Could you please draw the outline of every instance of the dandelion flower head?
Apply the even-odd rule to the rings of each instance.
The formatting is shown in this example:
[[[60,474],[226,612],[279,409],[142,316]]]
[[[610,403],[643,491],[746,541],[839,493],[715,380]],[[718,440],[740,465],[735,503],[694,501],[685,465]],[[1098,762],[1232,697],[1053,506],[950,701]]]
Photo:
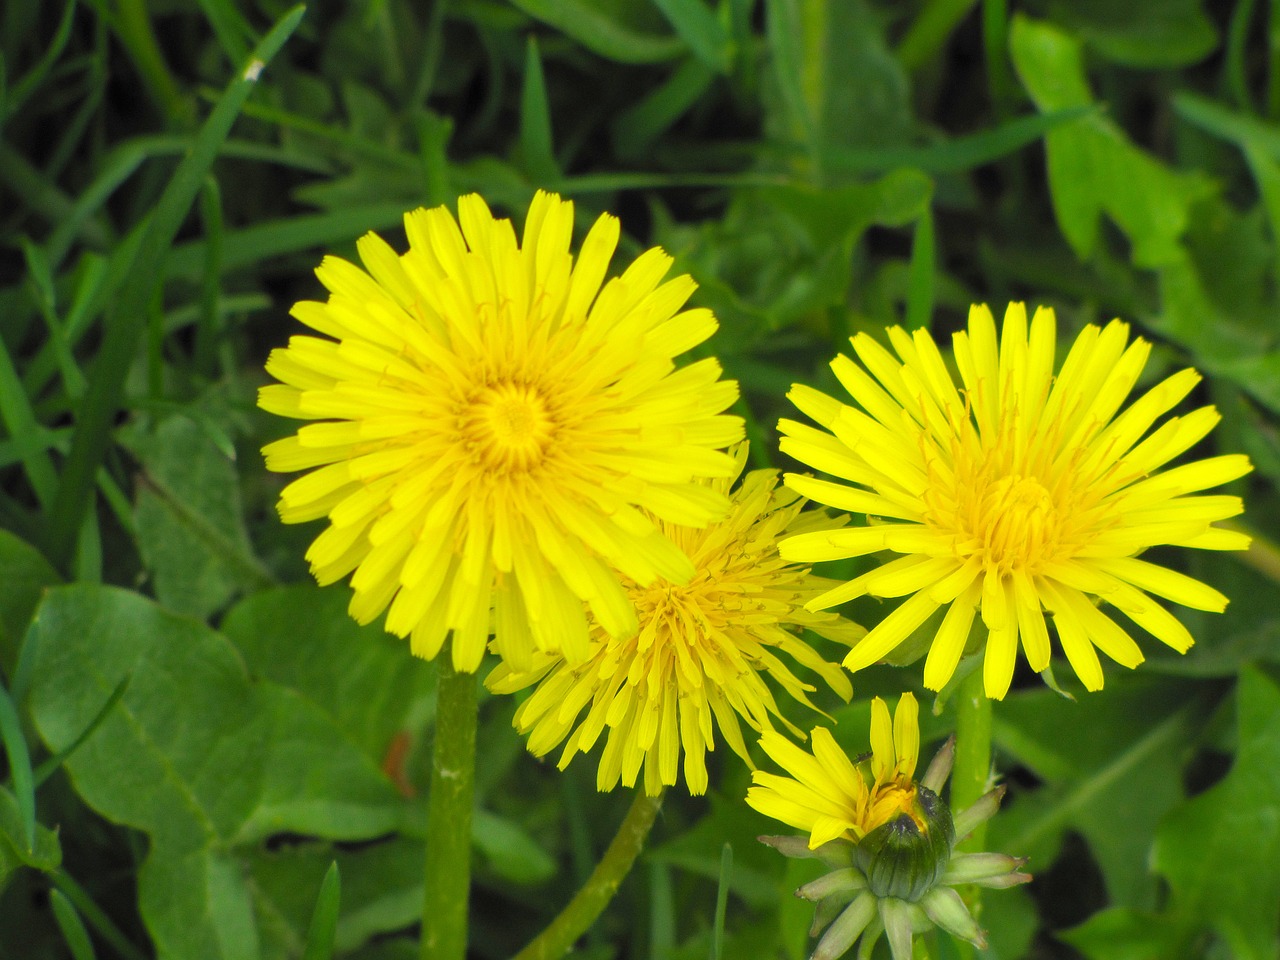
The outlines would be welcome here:
[[[810,850],[838,838],[856,843],[870,832],[906,813],[924,834],[929,825],[920,817],[914,776],[919,757],[918,703],[911,693],[903,693],[891,718],[885,701],[878,697],[872,701],[871,754],[858,762],[852,762],[827,729],[819,727],[812,730],[812,754],[805,751],[777,732],[766,731],[759,742],[768,756],[791,776],[786,776],[755,770],[746,802],[760,813],[808,833]]]
[[[779,485],[775,470],[750,471],[732,494],[729,517],[699,530],[657,519],[658,526],[690,556],[696,572],[687,583],[626,581],[626,589],[640,616],[639,635],[622,639],[593,628],[589,657],[576,665],[562,656],[538,654],[533,669],[523,671],[503,662],[486,682],[494,692],[507,693],[537,685],[515,714],[515,727],[529,735],[529,751],[542,757],[567,739],[558,764],[564,768],[576,754],[588,752],[608,728],[596,782],[600,791],[635,784],[643,766],[643,787],[651,796],[677,781],[682,751],[684,780],[692,795],[705,793],[708,781],[705,753],[715,748],[715,727],[729,747],[750,764],[738,718],[756,731],[771,729],[771,716],[786,724],[766,677],[793,698],[811,707],[808,694],[816,688],[798,678],[779,654],[816,673],[846,702],[852,693],[848,677],[837,664],[828,663],[798,634],[802,628],[849,646],[866,631],[832,613],[806,611],[804,603],[835,585],[778,556],[777,539],[790,533],[835,529],[848,519],[817,510],[802,511],[805,500]],[[737,447],[734,476],[707,481],[709,488],[726,495],[748,456],[745,443]]]
[[[329,518],[306,556],[322,585],[351,576],[351,616],[363,624],[387,611],[386,629],[409,639],[414,653],[432,659],[452,633],[452,661],[460,670],[476,670],[492,631],[498,651],[516,663],[529,663],[535,648],[582,660],[588,647],[587,609],[608,635],[629,636],[639,625],[624,583],[685,582],[695,570],[658,522],[701,526],[724,516],[729,506],[723,492],[698,480],[731,475],[735,462],[723,449],[742,437],[741,420],[722,414],[738,393],[710,357],[677,369],[674,358],[707,339],[717,327],[710,310],[682,308],[696,285],[687,275],[663,282],[673,258],[650,248],[616,278],[603,282],[621,232],[616,217],[600,216],[573,262],[573,203],[539,192],[529,209],[522,240],[475,195],[460,198],[457,221],[445,207],[414,210],[403,218],[410,248],[400,255],[372,232],[357,243],[363,268],[330,255],[316,271],[329,293],[327,302],[298,302],[291,313],[321,336],[296,336],[269,357],[266,370],[281,383],[260,390],[260,407],[283,416],[316,421],[264,449],[269,470],[310,472],[284,487],[278,508],[285,523]]]
[[[1126,406],[1151,349],[1121,321],[1083,328],[1055,378],[1055,319],[1052,309],[1039,308],[1028,326],[1024,305],[1009,305],[1000,336],[988,307],[972,307],[967,328],[952,339],[962,386],[959,390],[928,331],[888,330],[896,357],[865,333],[850,341],[860,363],[841,355],[831,365],[854,406],[798,384],[789,395],[798,408],[826,430],[783,420],[781,450],[849,485],[794,475],[785,480],[796,492],[836,508],[867,514],[868,526],[803,534],[780,545],[784,557],[806,563],[889,551],[901,555],[811,601],[814,608],[827,608],[864,595],[908,598],[872,629],[844,661],[854,671],[881,660],[941,608],[946,608],[925,663],[924,684],[937,691],[949,680],[964,650],[976,614],[985,628],[984,683],[987,696],[1002,699],[1010,686],[1019,642],[1032,669],[1046,671],[1051,655],[1045,612],[1051,616],[1067,660],[1089,691],[1104,686],[1097,650],[1131,669],[1145,658],[1136,643],[1099,600],[1180,653],[1194,643],[1186,627],[1153,596],[1205,611],[1222,612],[1228,598],[1202,582],[1139,557],[1157,544],[1230,551],[1248,546],[1247,536],[1212,525],[1243,511],[1239,497],[1198,494],[1250,472],[1245,455],[1220,455],[1157,472],[1206,436],[1221,417],[1211,405],[1154,424],[1188,395],[1201,378],[1191,368],[1175,373]]]

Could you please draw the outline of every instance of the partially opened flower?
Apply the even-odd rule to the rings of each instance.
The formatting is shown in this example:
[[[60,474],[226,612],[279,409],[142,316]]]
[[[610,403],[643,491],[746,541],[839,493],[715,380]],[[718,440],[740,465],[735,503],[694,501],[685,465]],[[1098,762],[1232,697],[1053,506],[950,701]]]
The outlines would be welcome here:
[[[1027,882],[1031,876],[1019,871],[1025,861],[993,853],[953,855],[954,845],[997,812],[1004,788],[993,789],[966,810],[953,815],[939,795],[950,772],[954,752],[952,741],[943,746],[919,781],[914,779],[919,749],[918,706],[911,693],[902,694],[891,722],[883,699],[872,700],[871,753],[852,762],[826,729],[813,730],[811,755],[776,733],[765,733],[760,742],[765,751],[789,776],[755,770],[746,802],[759,812],[806,832],[808,837],[764,836],[759,839],[790,857],[819,859],[832,870],[795,893],[818,904],[810,936],[822,935],[811,960],[835,960],[859,942],[858,958],[869,958],[880,935],[885,933],[895,960],[910,960],[913,936],[935,926],[984,947],[984,936],[953,886],[972,883],[990,887],[1006,887]]]
[[[529,750],[540,757],[567,740],[558,762],[562,768],[607,735],[596,781],[601,791],[635,783],[642,767],[644,788],[651,796],[677,781],[682,752],[684,778],[691,794],[705,793],[708,780],[705,753],[715,747],[715,730],[749,764],[739,720],[756,731],[771,729],[771,717],[790,726],[781,714],[770,683],[807,706],[814,687],[798,678],[779,653],[818,675],[846,701],[852,693],[848,678],[837,664],[827,663],[799,633],[804,629],[850,646],[865,631],[833,614],[806,611],[804,603],[834,585],[777,555],[777,538],[790,533],[838,528],[847,519],[812,510],[802,512],[803,500],[778,484],[775,470],[750,471],[732,494],[729,518],[700,529],[658,521],[660,528],[691,557],[696,573],[686,584],[626,582],[627,593],[639,612],[640,634],[623,640],[594,627],[588,658],[577,665],[562,656],[538,654],[530,671],[502,662],[486,682],[494,692],[510,693],[536,684],[536,689],[517,711],[514,725],[529,736]],[[737,447],[735,476],[709,481],[709,488],[725,495],[746,461],[746,444]]]
[[[319,583],[331,583],[351,574],[351,616],[364,624],[387,610],[387,630],[410,638],[413,653],[431,659],[452,631],[452,659],[458,670],[475,671],[492,631],[501,654],[527,667],[534,649],[560,651],[579,661],[588,651],[586,607],[610,636],[634,636],[638,619],[623,583],[687,582],[694,567],[657,521],[700,526],[723,517],[729,506],[723,491],[698,480],[731,475],[734,460],[722,449],[742,437],[741,420],[722,413],[737,398],[736,384],[719,380],[720,366],[711,358],[677,369],[673,359],[710,336],[717,323],[708,309],[681,310],[696,285],[687,275],[662,283],[673,260],[659,248],[644,252],[621,276],[601,285],[620,235],[618,220],[604,214],[589,231],[576,265],[570,253],[574,205],[539,192],[526,218],[523,241],[474,194],[458,200],[460,226],[445,207],[405,214],[409,250],[401,256],[372,232],[357,244],[365,268],[328,256],[317,271],[330,299],[296,304],[292,315],[324,336],[297,336],[270,356],[266,369],[282,383],[261,389],[259,405],[282,416],[321,421],[264,448],[269,470],[312,470],[283,489],[279,507],[285,523],[330,518],[306,555]]]
[[[1010,687],[1019,641],[1034,671],[1050,666],[1049,612],[1065,655],[1087,689],[1101,689],[1104,676],[1095,648],[1128,668],[1144,660],[1136,641],[1097,601],[1103,601],[1180,653],[1194,643],[1185,626],[1152,597],[1221,613],[1228,598],[1195,579],[1140,558],[1151,546],[1172,545],[1214,550],[1243,549],[1250,539],[1212,524],[1242,512],[1238,496],[1192,495],[1240,477],[1252,469],[1245,455],[1216,456],[1157,472],[1206,436],[1220,418],[1212,406],[1154,425],[1200,382],[1195,370],[1183,369],[1125,406],[1151,348],[1119,321],[1083,329],[1056,376],[1054,311],[1040,307],[1028,327],[1025,307],[1015,302],[1006,311],[1001,335],[985,305],[971,309],[967,331],[954,334],[954,353],[963,386],[959,391],[928,331],[888,330],[896,357],[865,333],[851,339],[861,365],[841,355],[831,365],[856,407],[797,384],[789,397],[825,431],[784,419],[782,450],[848,484],[788,474],[787,485],[820,503],[868,515],[868,526],[794,536],[780,545],[784,556],[803,563],[887,552],[901,555],[811,601],[812,609],[828,608],[864,595],[906,598],[851,651],[844,665],[854,671],[883,659],[939,609],[946,609],[925,661],[924,685],[939,690],[952,676],[978,613],[985,628],[984,682],[987,696],[1001,699]]]

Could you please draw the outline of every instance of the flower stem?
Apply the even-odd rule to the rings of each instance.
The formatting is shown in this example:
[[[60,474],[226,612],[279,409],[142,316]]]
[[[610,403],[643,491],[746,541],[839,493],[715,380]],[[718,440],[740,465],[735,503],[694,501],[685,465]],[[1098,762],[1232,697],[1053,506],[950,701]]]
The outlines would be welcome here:
[[[954,698],[956,706],[956,751],[951,784],[951,807],[956,813],[965,810],[986,793],[990,786],[992,755],[992,701],[985,695],[983,671],[980,666],[963,681]],[[974,830],[965,841],[957,845],[957,850],[964,852],[981,852],[984,848],[986,825],[985,821]],[[981,904],[981,887],[970,886],[960,892],[975,920],[980,920]],[[976,954],[970,944],[958,942],[962,958],[972,957]]]
[[[612,899],[641,850],[662,804],[663,795],[647,796],[641,788],[636,793],[630,808],[604,855],[584,885],[550,925],[515,956],[514,960],[557,960],[567,954],[575,942],[594,922]]]
[[[464,960],[466,954],[470,876],[470,847],[475,759],[476,707],[476,674],[455,672],[447,648],[436,659],[438,672],[436,720],[427,825],[425,877],[420,948],[421,960]]]

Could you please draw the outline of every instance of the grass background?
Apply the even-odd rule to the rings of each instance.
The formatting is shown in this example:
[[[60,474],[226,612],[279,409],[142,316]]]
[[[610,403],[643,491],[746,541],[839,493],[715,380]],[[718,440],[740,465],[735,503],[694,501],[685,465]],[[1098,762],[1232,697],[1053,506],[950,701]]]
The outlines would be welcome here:
[[[1035,884],[986,898],[991,958],[1276,958],[1280,916],[1280,690],[1276,531],[1280,469],[1280,5],[1264,2],[985,0],[485,0],[317,2],[302,15],[276,0],[7,0],[0,16],[0,714],[7,778],[0,790],[0,958],[276,958],[301,955],[329,863],[342,875],[335,956],[377,960],[414,957],[433,674],[397,641],[345,619],[346,588],[315,589],[300,558],[317,526],[282,527],[272,505],[283,480],[265,474],[257,448],[290,428],[253,407],[266,353],[297,330],[286,309],[321,290],[311,271],[326,250],[354,257],[354,238],[373,228],[402,248],[401,212],[476,191],[517,220],[538,186],[573,197],[583,230],[604,209],[623,217],[623,259],[659,243],[695,278],[723,328],[707,347],[740,382],[756,462],[776,462],[774,425],[793,380],[831,388],[826,362],[856,332],[902,322],[953,331],[973,301],[1053,304],[1064,335],[1118,314],[1157,344],[1144,384],[1189,363],[1208,375],[1190,404],[1217,403],[1225,422],[1197,453],[1247,451],[1257,472],[1235,485],[1260,544],[1248,557],[1158,555],[1234,598],[1225,616],[1181,613],[1200,643],[1185,659],[1143,642],[1150,660],[1133,674],[1110,670],[1105,692],[1067,701],[1025,675],[995,713],[998,762],[1012,789],[988,846],[1030,856]],[[587,958],[804,957],[808,912],[789,892],[809,875],[753,841],[772,826],[742,804],[748,772],[717,752],[707,798],[670,797],[644,858],[580,953]],[[564,775],[529,758],[509,725],[513,702],[486,698],[481,707],[473,956],[508,957],[553,916],[605,846],[629,798],[593,792],[593,771],[581,760]],[[831,705],[850,750],[866,749],[867,696],[919,689],[919,668],[860,673],[854,706]],[[715,922],[717,888],[729,893],[723,930]],[[883,614],[869,601],[849,612],[866,623]],[[951,723],[945,711],[925,728],[939,739]],[[935,957],[958,956],[946,939],[928,942]]]

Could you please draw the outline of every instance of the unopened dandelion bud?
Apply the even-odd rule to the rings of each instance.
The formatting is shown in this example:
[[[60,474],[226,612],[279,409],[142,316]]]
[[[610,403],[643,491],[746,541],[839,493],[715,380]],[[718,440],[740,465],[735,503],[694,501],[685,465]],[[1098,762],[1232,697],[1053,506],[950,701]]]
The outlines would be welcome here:
[[[877,828],[859,841],[855,850],[855,864],[865,873],[870,890],[880,897],[893,897],[914,903],[942,877],[950,857],[954,838],[954,828],[950,812],[938,796],[926,787],[917,785],[914,809]]]

